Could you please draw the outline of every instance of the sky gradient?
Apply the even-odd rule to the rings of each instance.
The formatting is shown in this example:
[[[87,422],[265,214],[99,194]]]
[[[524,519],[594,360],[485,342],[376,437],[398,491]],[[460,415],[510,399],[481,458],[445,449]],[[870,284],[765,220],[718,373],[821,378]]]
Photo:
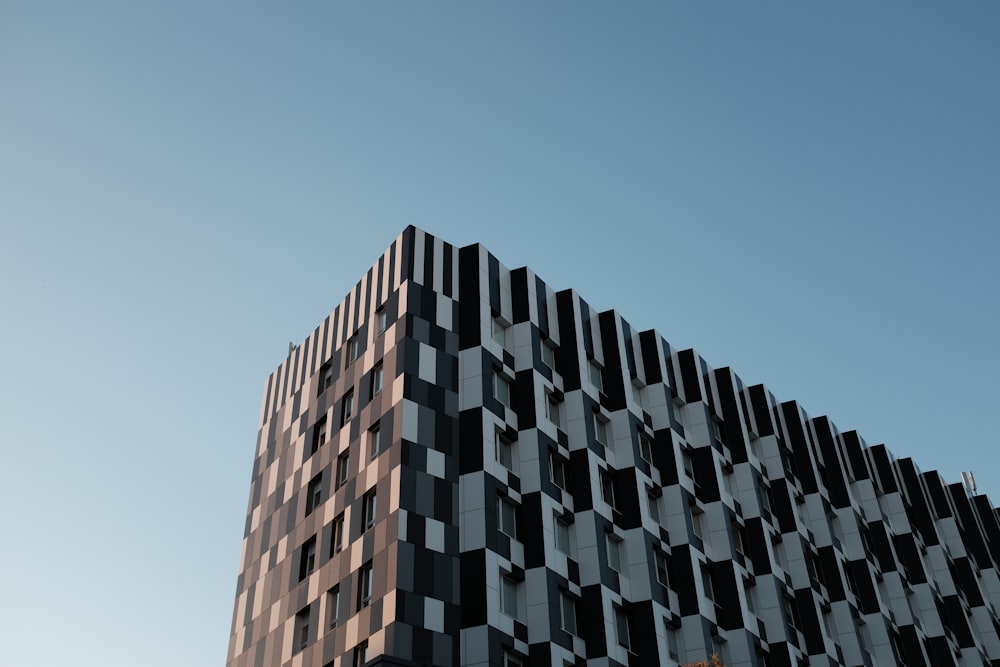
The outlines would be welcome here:
[[[510,267],[528,265],[555,289],[574,288],[596,309],[617,308],[637,329],[657,328],[676,348],[694,347],[715,367],[732,366],[741,377],[894,451],[954,481],[971,468],[982,490],[1000,500],[1000,444],[996,435],[1000,264],[1000,3],[546,2],[64,2],[0,0],[0,403],[0,499],[6,546],[0,553],[0,665],[35,666],[168,667],[221,665],[226,653],[263,384],[268,373],[321,321],[406,225],[413,224],[458,246],[480,241]]]

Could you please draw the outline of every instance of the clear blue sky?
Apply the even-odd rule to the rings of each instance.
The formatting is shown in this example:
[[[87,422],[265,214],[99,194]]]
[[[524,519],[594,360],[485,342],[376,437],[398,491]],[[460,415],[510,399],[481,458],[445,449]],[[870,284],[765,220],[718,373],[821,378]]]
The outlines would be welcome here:
[[[281,2],[0,2],[0,441],[0,507],[4,536],[0,559],[0,664],[15,666],[216,666],[225,659],[263,382],[293,341],[304,339],[407,223],[459,244],[482,242],[511,267],[527,264],[556,289],[574,287],[598,309],[618,308],[637,328],[651,328],[791,400],[958,482],[961,469],[975,470],[981,489],[1000,500],[997,384],[1000,268],[1000,2],[935,2]]]

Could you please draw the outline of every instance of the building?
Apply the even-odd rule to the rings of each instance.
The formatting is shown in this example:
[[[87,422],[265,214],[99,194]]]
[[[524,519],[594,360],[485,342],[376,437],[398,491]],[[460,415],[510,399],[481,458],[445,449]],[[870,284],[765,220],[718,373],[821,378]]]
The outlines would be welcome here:
[[[790,402],[779,402],[763,385],[748,386],[728,368],[712,369],[692,350],[676,350],[654,331],[637,331],[615,311],[597,312],[572,290],[555,292],[527,268],[509,270],[479,245],[457,248],[409,226],[323,322],[266,379],[227,665],[231,667],[393,665],[674,665],[719,653],[728,667],[814,665],[1000,665],[1000,520],[989,500],[875,446]]]

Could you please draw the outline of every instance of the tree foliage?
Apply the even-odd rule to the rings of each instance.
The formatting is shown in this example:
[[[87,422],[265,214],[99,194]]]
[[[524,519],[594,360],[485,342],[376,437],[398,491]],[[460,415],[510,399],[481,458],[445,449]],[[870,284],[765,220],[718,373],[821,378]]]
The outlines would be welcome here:
[[[718,655],[713,653],[709,660],[690,663],[679,666],[681,667],[725,667],[724,663],[721,660]]]

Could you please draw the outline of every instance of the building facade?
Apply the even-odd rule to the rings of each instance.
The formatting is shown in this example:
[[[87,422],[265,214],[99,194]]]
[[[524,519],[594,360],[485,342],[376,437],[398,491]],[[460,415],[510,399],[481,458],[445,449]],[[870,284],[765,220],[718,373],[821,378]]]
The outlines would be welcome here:
[[[597,312],[572,290],[555,292],[527,268],[509,270],[480,245],[459,248],[409,226],[333,311],[266,380],[227,664],[232,667],[350,667],[358,665],[518,666],[677,665],[718,653],[728,667],[867,665],[1000,666],[1000,518],[988,500],[875,446],[790,402],[780,402],[762,385],[748,386],[728,368],[713,369],[692,350],[676,350],[655,331],[637,331],[615,311]]]

